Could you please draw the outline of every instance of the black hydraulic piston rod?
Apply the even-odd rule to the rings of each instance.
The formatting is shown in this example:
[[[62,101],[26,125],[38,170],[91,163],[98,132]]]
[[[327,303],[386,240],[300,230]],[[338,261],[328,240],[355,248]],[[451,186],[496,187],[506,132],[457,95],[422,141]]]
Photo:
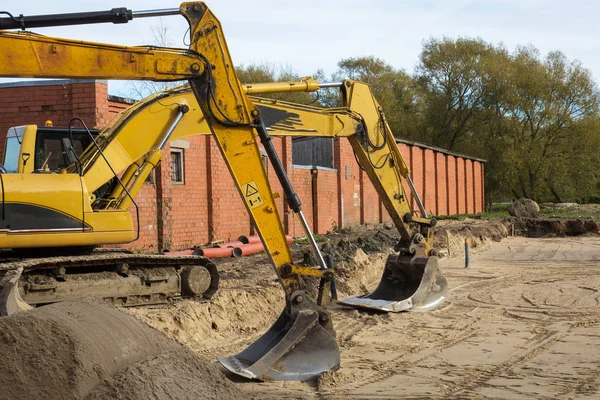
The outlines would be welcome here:
[[[294,189],[272,142],[272,140],[261,118],[257,118],[254,122],[258,135],[276,174],[285,194],[288,205],[298,216],[306,234],[312,249],[317,258],[319,265],[322,270],[329,269],[318,247],[313,235],[303,214],[300,199]]]
[[[88,24],[105,23],[113,23],[115,24],[126,23],[134,18],[152,17],[174,15],[180,15],[180,10],[176,8],[138,11],[133,11],[123,7],[104,11],[57,14],[26,16],[21,15],[15,16],[5,11],[0,11],[0,14],[4,14],[9,16],[0,18],[0,29],[4,30],[11,29],[26,29],[33,28]]]

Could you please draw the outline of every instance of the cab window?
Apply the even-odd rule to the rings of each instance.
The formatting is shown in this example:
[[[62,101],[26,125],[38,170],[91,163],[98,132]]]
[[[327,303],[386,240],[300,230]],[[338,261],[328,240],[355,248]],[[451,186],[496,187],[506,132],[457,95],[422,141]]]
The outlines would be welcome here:
[[[4,154],[4,160],[3,165],[7,172],[14,173],[18,171],[18,167],[23,131],[24,130],[20,127],[16,128],[10,128],[7,135],[6,146]]]

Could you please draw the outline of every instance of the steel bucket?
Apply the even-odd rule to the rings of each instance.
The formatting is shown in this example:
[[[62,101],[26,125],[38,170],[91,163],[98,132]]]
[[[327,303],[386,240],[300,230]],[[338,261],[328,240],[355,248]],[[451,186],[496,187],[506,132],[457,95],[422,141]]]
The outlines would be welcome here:
[[[334,336],[332,323],[329,314],[310,300],[303,292],[298,291],[293,293],[288,304],[277,320],[269,330],[257,340],[239,354],[227,357],[218,357],[219,362],[229,371],[246,378],[265,381],[270,380],[282,381],[286,380],[305,381],[316,379],[318,375],[324,372],[338,369],[340,364],[340,351]]]
[[[380,283],[372,293],[339,301],[340,304],[356,308],[370,309],[387,312],[416,311],[427,311],[437,309],[445,300],[448,292],[447,281],[439,269],[437,257],[418,257],[394,255],[390,255],[387,260]]]

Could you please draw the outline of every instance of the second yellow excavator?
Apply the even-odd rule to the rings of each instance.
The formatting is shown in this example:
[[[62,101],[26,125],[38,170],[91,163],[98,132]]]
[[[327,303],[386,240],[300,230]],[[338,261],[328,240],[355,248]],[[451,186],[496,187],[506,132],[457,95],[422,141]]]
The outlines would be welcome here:
[[[108,12],[13,18],[0,18],[0,28],[5,29],[101,22],[124,22],[137,16],[181,14],[190,22],[190,48],[186,50],[146,47],[126,47],[45,37],[26,32],[0,31],[0,54],[6,62],[0,64],[0,76],[175,80],[187,79],[190,85],[150,96],[128,108],[112,126],[97,133],[71,129],[61,140],[62,165],[50,168],[48,154],[39,151],[41,132],[34,125],[10,129],[5,156],[5,173],[0,174],[2,193],[0,247],[18,259],[0,264],[5,276],[0,305],[6,314],[27,306],[63,300],[92,292],[126,305],[156,302],[177,294],[209,297],[217,290],[218,272],[206,258],[100,253],[77,255],[97,245],[135,241],[137,231],[129,210],[142,183],[161,159],[161,150],[167,142],[190,135],[213,134],[242,198],[254,222],[286,297],[285,308],[275,324],[259,339],[238,355],[218,359],[228,370],[251,379],[306,380],[339,367],[340,357],[330,313],[325,309],[331,296],[327,282],[334,280],[334,271],[327,266],[303,215],[301,203],[270,140],[271,135],[347,137],[360,163],[375,187],[401,236],[394,255],[389,257],[379,286],[370,294],[341,301],[345,305],[382,311],[427,310],[436,308],[446,299],[446,282],[439,269],[433,243],[434,219],[428,217],[419,200],[420,214],[413,213],[402,185],[403,178],[419,199],[382,110],[367,84],[349,80],[325,85],[311,79],[285,83],[242,85],[237,78],[220,24],[203,2],[183,3],[179,9],[137,13],[123,8]],[[312,268],[294,264],[262,161],[259,144],[263,146],[283,188],[287,203],[301,221],[319,265]],[[294,91],[314,91],[324,87],[339,87],[343,107],[327,109],[258,98],[250,95]],[[322,282],[317,300],[311,299],[301,286],[300,275],[318,277]],[[111,272],[111,289],[102,281],[85,282],[80,276],[98,271]],[[90,142],[83,152],[77,150],[77,136]],[[245,196],[250,185],[254,196]],[[50,257],[58,248],[61,257]]]

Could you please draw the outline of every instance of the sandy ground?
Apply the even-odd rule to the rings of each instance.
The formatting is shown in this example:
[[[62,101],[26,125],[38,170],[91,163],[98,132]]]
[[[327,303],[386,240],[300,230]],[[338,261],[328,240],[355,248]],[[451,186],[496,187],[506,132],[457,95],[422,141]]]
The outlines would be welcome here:
[[[238,383],[239,387],[263,398],[308,398],[331,399],[362,398],[390,399],[395,398],[600,399],[600,297],[600,239],[597,235],[588,237],[544,239],[509,238],[499,243],[492,243],[488,249],[472,256],[470,268],[465,269],[463,260],[459,258],[442,260],[441,266],[450,284],[449,299],[441,309],[427,313],[371,314],[334,306],[334,319],[342,356],[342,366],[339,371],[328,374],[315,383]],[[227,354],[241,350],[246,339],[218,349]]]
[[[228,380],[214,358],[238,353],[260,336],[274,322],[284,305],[283,294],[264,254],[218,262],[223,284],[212,301],[182,300],[159,306],[119,309],[107,308],[96,303],[58,304],[0,319],[0,389],[0,398],[116,398],[121,400],[183,398],[380,399],[412,398],[509,399],[600,399],[600,294],[600,226],[596,220],[539,219],[519,227],[512,222],[467,220],[449,224],[437,233],[436,245],[446,257],[439,264],[449,283],[449,298],[440,309],[432,312],[389,314],[363,312],[335,305],[330,307],[341,351],[342,365],[338,371],[326,373],[315,382],[250,382],[230,375]],[[335,258],[340,297],[361,294],[376,286],[395,238],[388,227],[364,227],[359,230],[330,234],[321,247]],[[463,240],[469,238],[474,249],[470,268],[464,268]],[[505,237],[514,231],[531,236],[589,233],[575,237],[545,238]],[[133,316],[186,346],[182,347],[120,311]],[[303,246],[295,244],[292,248],[296,262],[303,258]],[[307,280],[309,288],[316,282]]]

